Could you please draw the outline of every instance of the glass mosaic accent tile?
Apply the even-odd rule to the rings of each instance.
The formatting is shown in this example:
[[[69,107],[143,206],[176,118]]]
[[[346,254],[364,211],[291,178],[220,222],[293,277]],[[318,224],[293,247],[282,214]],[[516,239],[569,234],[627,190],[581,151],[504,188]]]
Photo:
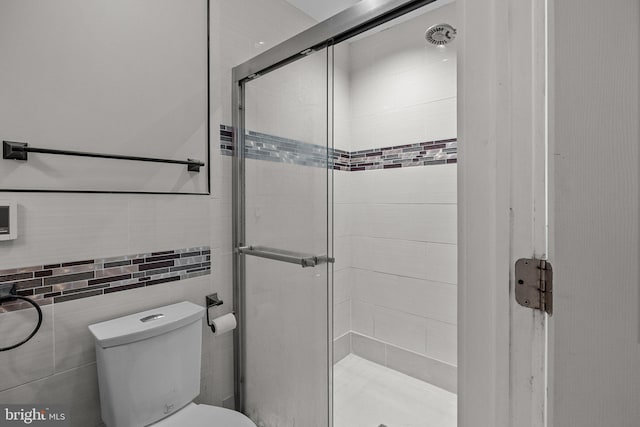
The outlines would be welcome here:
[[[288,163],[325,168],[327,164],[335,170],[352,171],[359,171],[457,163],[457,139],[452,139],[421,142],[410,144],[369,149],[351,152],[337,149],[328,149],[324,146],[312,144],[252,131],[247,131],[245,139],[245,158],[276,162]],[[225,125],[220,125],[220,147],[223,155],[232,156],[234,151],[233,138],[233,128]]]
[[[188,248],[99,259],[86,260],[30,267],[0,270],[0,287],[5,295],[14,286],[18,295],[29,297],[42,306],[83,298],[176,281],[211,274],[211,247]],[[0,313],[31,308],[31,304],[19,300],[0,303]]]

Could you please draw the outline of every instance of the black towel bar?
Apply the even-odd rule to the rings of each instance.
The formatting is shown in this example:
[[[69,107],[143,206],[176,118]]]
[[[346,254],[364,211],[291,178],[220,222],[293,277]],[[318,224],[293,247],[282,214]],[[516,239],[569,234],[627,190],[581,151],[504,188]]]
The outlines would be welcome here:
[[[9,294],[5,295],[0,294],[0,305],[6,302],[12,302],[17,300],[21,300],[32,305],[36,309],[38,317],[37,324],[27,337],[19,342],[5,347],[0,347],[0,352],[3,352],[14,349],[23,345],[33,338],[40,328],[42,324],[43,320],[43,314],[39,304],[32,299],[25,296],[17,295],[17,285],[14,283],[11,287]]]
[[[37,153],[86,157],[126,160],[149,162],[177,164],[187,165],[190,172],[199,172],[201,167],[206,164],[198,160],[190,159],[185,160],[187,161],[146,157],[107,154],[84,152],[64,150],[48,149],[31,147],[26,143],[21,142],[3,141],[3,159],[28,160],[28,152]]]

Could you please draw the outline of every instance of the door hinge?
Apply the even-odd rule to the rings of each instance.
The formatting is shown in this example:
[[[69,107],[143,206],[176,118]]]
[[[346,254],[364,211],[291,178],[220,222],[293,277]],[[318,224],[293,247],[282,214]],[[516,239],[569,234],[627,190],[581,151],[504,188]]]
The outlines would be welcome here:
[[[543,311],[551,315],[553,311],[553,270],[549,261],[538,259],[519,259],[515,265],[515,291],[516,301],[522,306]]]

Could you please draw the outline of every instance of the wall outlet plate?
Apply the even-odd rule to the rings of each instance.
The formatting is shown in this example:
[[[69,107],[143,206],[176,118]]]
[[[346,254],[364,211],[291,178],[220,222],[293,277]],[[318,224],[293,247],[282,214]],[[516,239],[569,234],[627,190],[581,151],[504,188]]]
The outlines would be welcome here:
[[[4,200],[0,199],[0,241],[16,240],[18,236],[18,226],[17,203],[13,200]]]

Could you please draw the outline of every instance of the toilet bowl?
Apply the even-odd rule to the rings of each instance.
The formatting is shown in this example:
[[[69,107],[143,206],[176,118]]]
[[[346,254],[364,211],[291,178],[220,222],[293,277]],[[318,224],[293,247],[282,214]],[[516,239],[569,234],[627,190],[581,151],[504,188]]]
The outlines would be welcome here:
[[[246,416],[238,412],[214,406],[191,403],[182,409],[172,415],[153,424],[152,427],[256,427],[254,423]]]
[[[250,419],[236,411],[192,402],[200,394],[202,331],[204,308],[189,302],[182,302],[91,325],[89,328],[95,339],[102,419],[108,427],[257,427]]]

